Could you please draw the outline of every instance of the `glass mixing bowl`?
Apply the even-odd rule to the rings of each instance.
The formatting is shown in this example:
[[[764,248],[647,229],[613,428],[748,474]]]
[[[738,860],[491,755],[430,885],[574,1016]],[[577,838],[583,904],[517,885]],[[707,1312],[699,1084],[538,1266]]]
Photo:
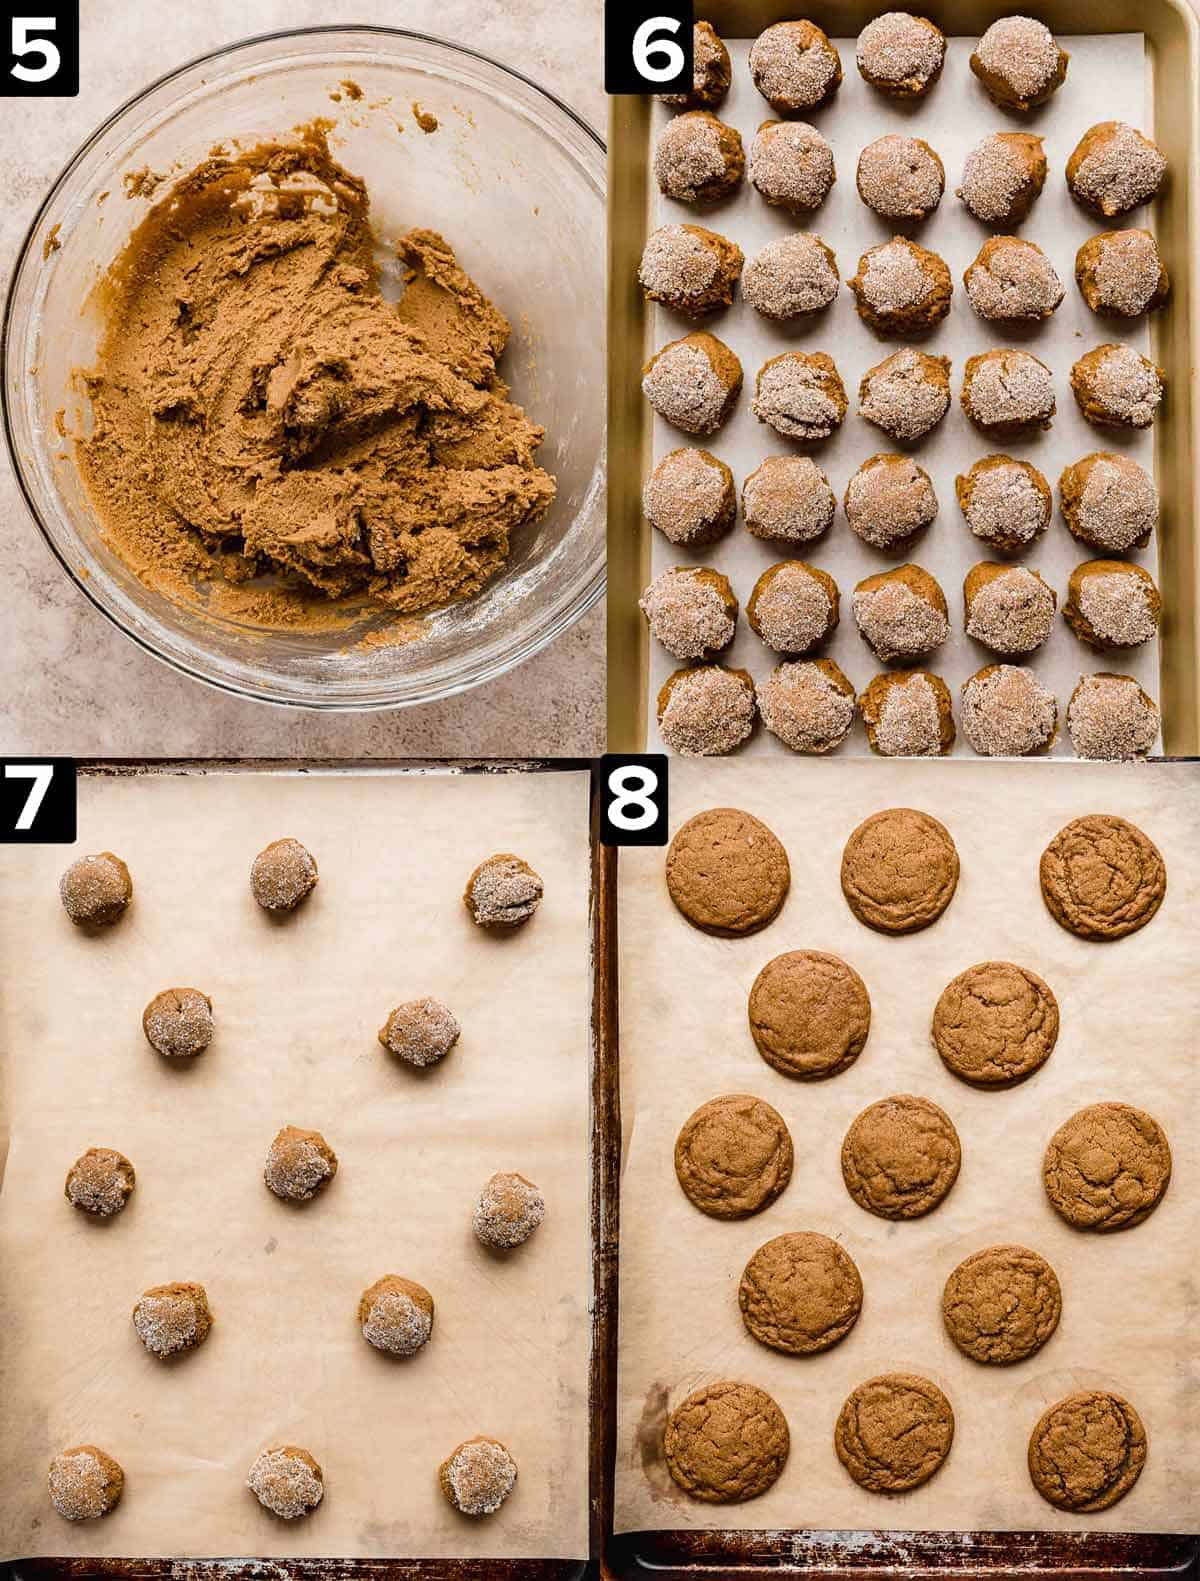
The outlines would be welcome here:
[[[87,597],[128,636],[179,670],[234,693],[275,702],[332,710],[409,706],[459,692],[513,668],[552,641],[600,598],[605,582],[605,145],[573,112],[523,76],[468,50],[420,35],[372,27],[333,27],[266,35],[198,60],[161,79],[117,111],[74,156],[44,202],[22,249],[8,298],[4,328],[4,412],[7,437],[24,495],[54,553]],[[87,400],[72,372],[93,364],[100,324],[87,299],[152,200],[123,194],[122,175],[140,169],[181,175],[231,137],[249,145],[326,114],[337,121],[331,139],[335,157],[367,183],[375,232],[386,238],[414,225],[442,231],[464,266],[515,326],[501,371],[530,417],[548,430],[538,459],[557,480],[558,496],[543,520],[515,531],[508,564],[479,596],[425,616],[425,635],[402,645],[371,643],[369,633],[387,617],[372,616],[347,633],[285,632],[221,618],[148,590],[106,544],[60,431],[87,431]],[[330,100],[344,78],[361,87],[362,99]],[[429,136],[416,125],[416,105],[440,123]]]

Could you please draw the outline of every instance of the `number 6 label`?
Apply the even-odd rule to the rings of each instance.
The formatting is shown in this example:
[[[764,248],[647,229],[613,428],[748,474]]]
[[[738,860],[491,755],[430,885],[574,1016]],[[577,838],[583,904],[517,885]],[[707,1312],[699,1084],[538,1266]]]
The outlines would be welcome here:
[[[661,845],[666,844],[668,815],[668,778],[667,757],[662,754],[625,755],[609,754],[600,759],[597,774],[600,803],[600,836],[602,843],[610,846]]]
[[[8,46],[8,59],[0,97],[73,97],[79,92],[79,31],[78,0],[20,0],[5,7],[3,20]]]
[[[605,84],[608,94],[687,92],[692,87],[694,44],[693,5],[660,0],[656,3],[632,3],[625,0],[607,0],[605,11]]]

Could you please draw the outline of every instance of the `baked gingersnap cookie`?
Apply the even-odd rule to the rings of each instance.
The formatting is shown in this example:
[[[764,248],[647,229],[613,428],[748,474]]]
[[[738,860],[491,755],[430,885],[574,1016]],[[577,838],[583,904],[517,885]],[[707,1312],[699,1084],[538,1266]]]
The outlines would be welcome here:
[[[1040,857],[1040,880],[1043,899],[1053,918],[1066,930],[1087,940],[1106,941],[1121,938],[1144,927],[1157,913],[1166,891],[1166,868],[1155,844],[1135,825],[1115,815],[1092,814],[1075,819],[1061,829]]]
[[[834,1446],[839,1459],[855,1482],[868,1491],[886,1493],[904,1492],[920,1485],[934,1475],[948,1456],[954,1436],[954,1413],[946,1396],[929,1380],[914,1374],[894,1373],[874,1377],[859,1385],[845,1401],[835,1425]]]
[[[667,887],[674,905],[691,924],[701,930],[724,936],[741,936],[758,931],[774,919],[786,898],[790,882],[790,868],[786,850],[770,829],[753,815],[735,808],[712,808],[694,816],[677,830],[666,855],[665,872]]]
[[[675,1171],[681,1187],[694,1206],[710,1216],[725,1220],[749,1217],[774,1201],[789,1183],[793,1164],[793,1145],[784,1121],[772,1105],[750,1095],[720,1096],[699,1107],[684,1124],[675,1143]]]
[[[749,996],[749,1025],[758,1051],[773,1068],[788,1076],[815,1079],[839,1074],[857,1059],[868,1037],[871,1014],[870,998],[864,982],[855,970],[835,955],[801,949],[777,956],[760,971]]]
[[[910,808],[890,808],[870,816],[853,831],[846,844],[841,865],[841,885],[849,907],[860,921],[877,931],[894,934],[916,932],[934,923],[953,899],[959,876],[959,861],[954,842],[945,827],[930,815]]]
[[[771,1396],[755,1386],[722,1379],[690,1394],[669,1415],[663,1437],[664,1458],[673,1481],[692,1498],[709,1503],[741,1503],[765,1493],[777,1480],[789,1455],[790,1439],[786,1419]]]
[[[933,1101],[902,1093],[874,1103],[856,1117],[843,1140],[840,1163],[848,1192],[860,1206],[882,1218],[905,1219],[920,1217],[935,1209],[953,1187],[961,1166],[961,1149],[957,1132],[948,1115]]]
[[[1037,1253],[1019,1245],[997,1245],[983,1249],[959,1263],[946,1282],[943,1297],[943,1318],[948,1335],[965,1355],[981,1363],[1008,1364],[1026,1359],[1042,1347],[1054,1333],[1061,1317],[1062,1299],[1058,1278],[1049,1263]]]
[[[862,1306],[863,1290],[860,1274],[850,1255],[832,1238],[815,1232],[796,1232],[779,1235],[758,1248],[745,1267],[738,1290],[739,1307],[747,1330],[760,1343],[790,1355],[808,1355],[827,1350],[844,1338],[857,1321]]]
[[[1129,1105],[1109,1102],[1088,1106],[1070,1117],[1052,1137],[1043,1160],[1043,1182],[1051,1204],[1064,1220],[1080,1230],[1111,1232],[1138,1225],[1155,1210],[1167,1190],[1172,1170],[1171,1150],[1163,1130],[1150,1115]]]
[[[1031,970],[1006,962],[988,961],[974,966],[956,976],[943,991],[933,1014],[932,1037],[939,1056],[951,1072],[971,1084],[983,1087],[1007,1087],[1025,1080],[1044,1064],[1055,1047],[1059,1029],[1059,1006],[1049,986]]]
[[[1074,1512],[1095,1512],[1109,1508],[1130,1491],[1140,1476],[1147,1457],[1147,1437],[1143,1423],[1131,1404],[1118,1395],[1103,1391],[1083,1391],[1070,1395],[1049,1408],[1038,1421],[1029,1440],[1028,1465],[1033,1486],[1052,1506]]]

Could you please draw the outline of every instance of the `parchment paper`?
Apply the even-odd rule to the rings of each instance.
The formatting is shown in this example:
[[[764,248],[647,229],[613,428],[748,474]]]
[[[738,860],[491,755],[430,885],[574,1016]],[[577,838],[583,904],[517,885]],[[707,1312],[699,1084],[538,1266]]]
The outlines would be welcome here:
[[[671,830],[702,808],[733,804],[762,817],[785,844],[793,867],[790,897],[773,925],[746,940],[717,940],[689,927],[665,892],[661,849],[620,853],[622,1107],[624,1118],[616,1529],[697,1528],[1194,1531],[1200,1500],[1200,1369],[1194,1333],[1200,1154],[1195,1033],[1200,1007],[1193,952],[1200,891],[1199,765],[896,764],[882,777],[876,765],[803,760],[783,774],[770,762],[673,765]],[[1105,1236],[1073,1232],[1048,1205],[1041,1182],[1041,1157],[1052,1132],[1082,1105],[1111,1099],[1145,1108],[1165,1127],[1174,1155],[1174,1176],[1159,1209],[1139,1227]],[[755,975],[777,953],[807,947],[838,953],[862,974],[872,998],[872,1028],[863,1054],[843,1075],[817,1084],[788,1080],[759,1058],[747,1029],[746,1000]],[[665,1410],[702,1383],[722,1376],[758,1383],[777,1399],[791,1427],[791,1457],[774,1490],[744,1506],[701,1506],[678,1492],[662,1464],[657,1440]],[[975,1091],[946,1072],[929,1039],[932,1010],[947,981],[985,959],[1013,960],[1041,974],[1059,998],[1062,1032],[1047,1065],[1023,1084],[1002,1092]],[[1090,945],[1058,928],[1039,897],[1038,860],[1047,843],[1070,818],[1101,810],[1134,820],[1160,846],[1169,874],[1165,902],[1149,926],[1122,941]],[[861,1319],[842,1343],[813,1358],[792,1358],[763,1348],[744,1331],[735,1296],[744,1263],[771,1236],[807,1228],[838,1238],[857,1262],[866,1289]],[[873,811],[908,804],[944,820],[962,859],[958,893],[937,925],[906,938],[880,936],[855,921],[839,889],[840,852],[851,830]],[[951,1115],[963,1145],[962,1173],[947,1199],[925,1219],[891,1223],[858,1208],[843,1187],[838,1154],[848,1124],[870,1102],[903,1091],[930,1097]],[[673,1143],[683,1120],[708,1098],[742,1091],[767,1099],[787,1121],[797,1151],[792,1182],[770,1209],[740,1223],[712,1220],[691,1207],[673,1176]],[[1133,1402],[1148,1428],[1149,1458],[1137,1487],[1108,1513],[1078,1516],[1056,1511],[1033,1490],[1026,1469],[1027,1438],[1046,1405],[1080,1388],[1113,1389]],[[950,1458],[926,1486],[894,1498],[861,1491],[836,1460],[831,1435],[842,1402],[859,1381],[892,1369],[930,1376],[952,1401],[957,1427]],[[1009,1368],[978,1365],[959,1353],[942,1329],[944,1279],[967,1254],[1006,1240],[1041,1250],[1061,1278],[1064,1311],[1058,1331],[1036,1356]]]
[[[1070,366],[1086,351],[1108,341],[1126,342],[1149,354],[1147,319],[1126,323],[1099,318],[1088,309],[1073,278],[1077,247],[1104,227],[1069,198],[1064,175],[1066,160],[1084,131],[1099,119],[1124,119],[1152,133],[1148,69],[1143,34],[1066,37],[1071,59],[1066,82],[1045,107],[1017,118],[993,105],[967,67],[975,39],[951,37],[942,78],[928,98],[906,108],[869,89],[855,66],[855,40],[836,40],[846,76],[832,104],[809,117],[833,146],[838,181],[817,213],[799,222],[767,204],[746,181],[731,202],[700,210],[656,195],[651,224],[694,222],[730,236],[750,260],[768,241],[800,228],[815,232],[835,251],[843,283],[855,273],[860,254],[898,231],[861,202],[854,182],[859,153],[866,144],[890,132],[922,137],[939,153],[946,170],[946,192],[934,216],[909,234],[945,259],[955,285],[951,313],[919,349],[950,357],[952,405],[945,419],[917,445],[901,446],[858,415],[858,386],[863,373],[908,342],[878,337],[862,323],[845,284],[829,311],[793,325],[773,325],[736,296],[734,306],[698,327],[667,309],[654,309],[652,336],[656,348],[696,327],[708,328],[739,354],[746,382],[733,416],[716,435],[695,440],[654,418],[655,458],[683,444],[699,443],[730,465],[739,491],[739,521],[719,543],[689,554],[653,531],[652,570],[689,563],[710,564],[727,574],[742,607],[736,640],[723,659],[764,681],[780,659],[751,632],[743,613],[756,579],[768,566],[787,558],[804,558],[832,574],[842,596],[840,627],[826,649],[859,691],[884,667],[859,636],[850,605],[852,590],[861,579],[910,559],[936,576],[948,600],[951,636],[924,664],[947,681],[957,710],[959,688],[969,676],[998,657],[963,633],[962,578],[979,561],[1004,559],[971,533],[955,499],[954,478],[987,453],[1004,452],[1029,461],[1044,473],[1054,493],[1054,519],[1034,546],[1011,561],[1038,570],[1065,603],[1070,570],[1097,555],[1073,539],[1060,516],[1057,483],[1062,468],[1095,450],[1121,450],[1154,472],[1152,431],[1136,434],[1096,429],[1080,415],[1069,385]],[[1064,285],[1065,300],[1049,321],[1028,331],[1004,331],[977,316],[967,299],[961,276],[995,228],[978,223],[954,195],[967,153],[988,132],[1017,129],[1042,135],[1049,168],[1044,190],[1017,233],[1046,252]],[[967,357],[1006,344],[1025,348],[1041,358],[1053,373],[1058,411],[1050,431],[1017,441],[990,441],[967,420],[958,401]],[[934,523],[906,554],[888,556],[863,543],[848,527],[842,504],[848,480],[867,457],[880,451],[909,451],[931,477],[940,507]],[[799,447],[756,419],[751,409],[755,375],[767,358],[789,349],[829,352],[838,366],[851,403],[844,423],[832,440]],[[828,477],[839,504],[826,537],[795,552],[751,537],[740,514],[741,485],[767,454],[808,453]],[[1065,725],[1065,707],[1081,674],[1110,669],[1134,675],[1153,698],[1159,697],[1157,642],[1119,655],[1098,655],[1078,641],[1059,614],[1048,642],[1027,662],[1058,698],[1063,727],[1055,755],[1073,756]],[[734,85],[718,115],[741,132],[747,153],[757,127],[773,113],[750,82],[747,60],[751,40],[729,40]],[[678,663],[653,642],[649,669],[651,750],[662,750],[655,710],[657,691]],[[740,754],[788,755],[788,749],[760,725]],[[839,753],[841,757],[870,753],[860,720]],[[1158,577],[1156,539],[1129,556]],[[1152,211],[1141,209],[1113,225],[1153,225]],[[654,105],[655,137],[672,112]],[[961,734],[954,753],[975,756]]]
[[[587,1548],[589,942],[587,780],[584,774],[244,774],[81,780],[77,847],[8,848],[0,859],[1,1053],[9,1145],[0,1198],[0,1556],[586,1556]],[[498,940],[474,927],[459,897],[474,863],[503,849],[519,852],[544,876],[545,903],[524,931]],[[496,1518],[471,1522],[452,1511],[437,1488],[436,1466],[460,1441],[481,1431],[506,1441],[520,1465],[515,1492]],[[129,1312],[144,1287],[179,1278],[205,1284],[216,1319],[206,1344],[175,1363],[159,1363],[137,1343]],[[360,1291],[388,1271],[424,1282],[437,1303],[432,1343],[404,1362],[373,1351],[355,1322]],[[51,1454],[74,1442],[98,1442],[125,1466],[127,1493],[113,1516],[72,1526],[52,1513],[44,1482]],[[106,848],[125,857],[136,885],[130,915],[96,939],[75,931],[59,904],[56,879],[74,855]],[[511,1258],[487,1254],[469,1228],[474,1197],[491,1172],[517,1169],[542,1186],[548,1213],[535,1238]],[[144,1043],[139,1017],[147,1000],[167,985],[199,986],[214,999],[217,1035],[193,1068],[171,1068]],[[285,1524],[261,1509],[243,1482],[256,1452],[284,1441],[306,1446],[325,1468],[326,1499],[310,1518]],[[266,1147],[284,1123],[320,1129],[340,1157],[339,1174],[319,1199],[298,1209],[274,1199],[261,1180]],[[427,993],[445,999],[464,1030],[449,1058],[425,1074],[402,1067],[379,1047],[375,1033],[395,1003]],[[252,902],[247,871],[257,850],[286,833],[315,853],[321,881],[301,912],[277,924]],[[66,1168],[89,1145],[113,1145],[134,1161],[138,1184],[127,1209],[111,1223],[85,1221],[62,1197]]]

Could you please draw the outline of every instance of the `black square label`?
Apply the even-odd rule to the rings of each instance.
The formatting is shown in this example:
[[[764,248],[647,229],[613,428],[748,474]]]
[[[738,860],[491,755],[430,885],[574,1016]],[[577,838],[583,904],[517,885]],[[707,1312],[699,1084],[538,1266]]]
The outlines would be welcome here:
[[[6,5],[3,14],[6,57],[0,97],[75,97],[79,91],[79,0],[17,0]]]
[[[9,758],[0,762],[0,844],[70,844],[77,836],[76,763],[72,758]]]
[[[667,843],[668,811],[668,760],[665,754],[609,754],[600,758],[596,769],[600,802],[600,840],[607,846],[661,846]]]
[[[605,87],[608,95],[689,92],[693,86],[694,28],[694,8],[692,2],[623,3],[619,0],[605,0]]]

